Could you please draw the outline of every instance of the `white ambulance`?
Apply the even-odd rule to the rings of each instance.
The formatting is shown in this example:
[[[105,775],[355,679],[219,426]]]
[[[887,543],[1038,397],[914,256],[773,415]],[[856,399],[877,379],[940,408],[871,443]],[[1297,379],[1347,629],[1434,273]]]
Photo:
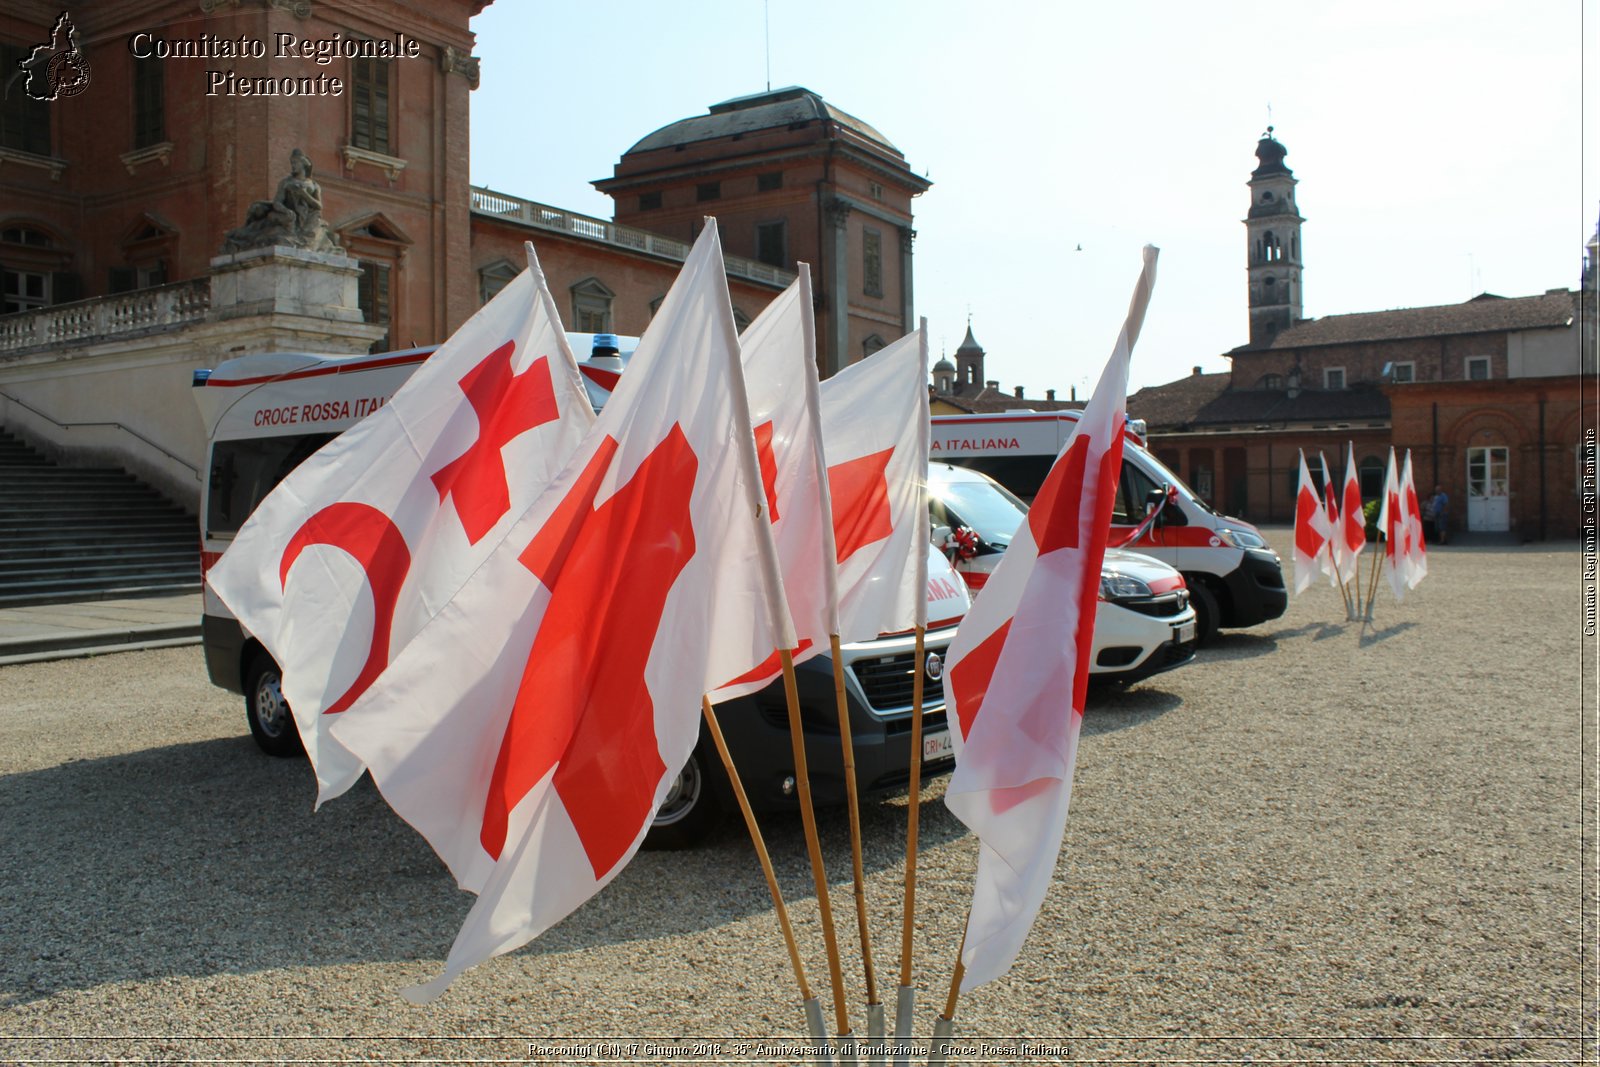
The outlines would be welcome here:
[[[1183,575],[1197,612],[1200,644],[1208,642],[1221,627],[1248,627],[1283,615],[1288,599],[1280,559],[1253,525],[1215,511],[1146,449],[1142,423],[1131,422],[1125,432],[1124,455],[1110,544],[1163,560]],[[982,471],[1026,501],[1035,495],[1081,414],[1076,411],[1042,412],[1022,411],[988,415],[933,415],[929,458]],[[1151,506],[1160,509],[1148,523]]]
[[[425,348],[363,356],[284,353],[244,356],[194,374],[193,391],[209,440],[200,513],[203,572],[210,569],[262,498],[304,459],[362,418],[381,408],[433,351]],[[908,784],[913,678],[924,672],[923,773],[929,778],[950,770],[953,758],[939,681],[943,655],[971,601],[965,587],[939,553],[931,553],[927,589],[929,622],[922,663],[916,662],[913,634],[897,634],[842,647],[857,782],[864,793],[894,791]],[[291,757],[301,752],[297,730],[281,692],[281,669],[261,643],[246,631],[207,585],[201,631],[208,673],[214,684],[244,695],[250,730],[263,751]],[[728,704],[735,709],[720,718],[752,804],[764,810],[794,806],[796,781],[782,683]],[[710,740],[703,737],[661,808],[648,841],[654,847],[676,847],[697,842],[735,803]],[[808,660],[797,669],[812,793],[820,805],[845,802],[842,755],[831,663],[824,655]],[[595,408],[603,406],[637,340],[613,335],[568,334],[574,353],[592,353],[579,364]]]

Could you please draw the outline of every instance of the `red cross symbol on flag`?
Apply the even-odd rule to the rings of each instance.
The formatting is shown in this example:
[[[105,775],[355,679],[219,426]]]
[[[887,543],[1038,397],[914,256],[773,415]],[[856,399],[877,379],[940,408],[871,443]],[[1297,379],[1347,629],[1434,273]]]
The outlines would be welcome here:
[[[502,448],[518,435],[559,417],[548,357],[539,357],[521,375],[513,375],[511,364],[516,342],[508,340],[460,379],[459,385],[477,416],[480,435],[467,451],[430,476],[438,491],[441,503],[450,496],[471,544],[479,542],[511,508]]]
[[[837,562],[842,563],[857,551],[892,535],[893,524],[886,483],[886,471],[894,450],[892,448],[828,467],[829,488],[832,501]]]
[[[597,879],[606,876],[624,856],[653,810],[654,792],[666,769],[659,754],[652,701],[644,673],[670,590],[696,549],[689,505],[699,460],[677,424],[624,485],[596,509],[593,501],[619,447],[607,436],[564,500],[518,558],[552,593],[529,656],[492,775],[480,836],[484,849],[497,860],[504,849],[511,811],[554,766],[553,786],[576,830]]]

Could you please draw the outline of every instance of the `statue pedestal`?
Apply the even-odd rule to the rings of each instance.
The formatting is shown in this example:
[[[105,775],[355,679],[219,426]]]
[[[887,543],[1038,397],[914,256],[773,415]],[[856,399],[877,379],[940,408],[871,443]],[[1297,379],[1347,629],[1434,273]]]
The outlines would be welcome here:
[[[212,258],[210,273],[211,298],[209,322],[229,324],[239,343],[227,346],[230,352],[281,350],[324,352],[335,354],[363,353],[386,332],[385,326],[365,324],[358,297],[359,262],[345,254],[316,252],[280,245],[245,250]]]
[[[215,257],[210,262],[211,284],[211,308],[214,316],[223,319],[262,314],[304,315],[340,322],[362,322],[358,296],[359,262],[342,253],[319,253],[281,245],[257,248]]]

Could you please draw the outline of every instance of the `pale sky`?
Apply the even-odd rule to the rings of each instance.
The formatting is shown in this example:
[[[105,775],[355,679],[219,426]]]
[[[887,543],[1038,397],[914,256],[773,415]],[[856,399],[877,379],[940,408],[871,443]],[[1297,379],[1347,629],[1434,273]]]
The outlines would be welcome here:
[[[1600,216],[1593,145],[1584,146],[1584,99],[1593,126],[1600,0],[1279,2],[977,3],[948,0],[696,0],[682,4],[619,0],[603,6],[498,0],[473,21],[483,79],[472,100],[472,182],[605,219],[613,204],[588,183],[609,176],[620,155],[649,132],[736,96],[799,84],[877,128],[933,186],[914,202],[916,314],[928,317],[934,358],[959,346],[968,322],[988,355],[987,376],[1035,395],[1092,388],[1120,327],[1146,242],[1162,248],[1157,288],[1132,364],[1130,389],[1230,367],[1222,354],[1247,340],[1244,216],[1256,142],[1270,119],[1297,179],[1304,259],[1304,310],[1307,317],[1459,302],[1483,290],[1513,297],[1578,286],[1584,245]]]

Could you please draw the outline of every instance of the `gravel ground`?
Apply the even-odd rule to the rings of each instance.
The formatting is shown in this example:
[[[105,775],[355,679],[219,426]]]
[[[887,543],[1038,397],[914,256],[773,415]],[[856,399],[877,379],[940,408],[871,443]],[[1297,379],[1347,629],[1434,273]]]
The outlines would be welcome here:
[[[1294,600],[1284,619],[1225,636],[1192,665],[1128,689],[1094,694],[1085,721],[1073,807],[1056,882],[1012,974],[961,999],[957,1032],[998,1045],[1031,1040],[1030,1055],[967,1046],[963,1062],[1596,1062],[1594,880],[1594,677],[1580,681],[1579,551],[1575,545],[1436,550],[1428,580],[1399,606],[1384,593],[1371,629],[1345,624],[1338,595],[1323,585]],[[799,1062],[788,1050],[742,1054],[732,1039],[777,1039],[803,1030],[796,991],[761,874],[737,824],[697,851],[641,854],[605,892],[529,947],[471,971],[432,1007],[408,1006],[398,988],[434,975],[471,901],[368,783],[314,815],[309,768],[256,754],[236,697],[209,686],[197,647],[0,668],[0,1061],[625,1061],[585,1040],[636,1042],[635,1061],[716,1060],[647,1042],[705,1035],[729,1062]],[[971,888],[976,845],[942,806],[940,782],[924,797],[916,943],[919,1037],[942,1005]],[[874,958],[886,998],[897,982],[905,798],[869,802],[864,813]],[[766,826],[813,985],[832,1019],[820,926],[797,818]],[[865,1030],[843,817],[822,816],[853,1024]]]

